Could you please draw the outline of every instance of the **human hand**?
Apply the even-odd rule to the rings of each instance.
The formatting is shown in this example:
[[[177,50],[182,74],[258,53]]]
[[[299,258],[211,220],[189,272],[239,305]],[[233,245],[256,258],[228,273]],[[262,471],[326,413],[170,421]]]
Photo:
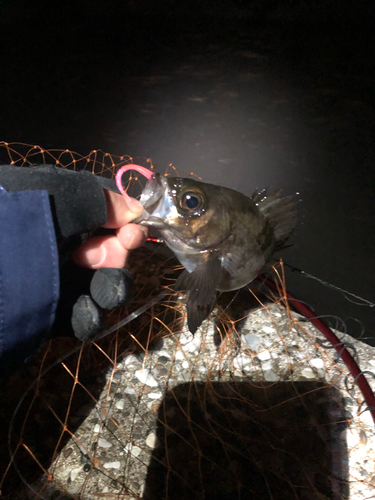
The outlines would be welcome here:
[[[93,269],[104,268],[121,268],[125,266],[130,251],[142,245],[146,241],[148,233],[147,228],[130,222],[142,214],[143,208],[140,202],[132,198],[128,202],[120,195],[106,189],[104,189],[107,202],[107,221],[103,227],[117,230],[115,235],[97,236],[91,237],[78,248],[72,255],[73,260],[81,266]]]
[[[90,294],[80,295],[73,307],[72,319],[71,321],[75,336],[83,341],[93,338],[103,325],[101,310],[117,307],[130,301],[134,287],[133,276],[124,267],[130,251],[142,245],[147,239],[147,229],[131,222],[142,214],[143,208],[140,202],[131,198],[127,201],[120,195],[104,188],[107,204],[107,221],[102,227],[116,230],[116,235],[97,236],[91,237],[72,253],[71,257],[75,263],[81,266],[96,270],[91,280],[90,287]]]

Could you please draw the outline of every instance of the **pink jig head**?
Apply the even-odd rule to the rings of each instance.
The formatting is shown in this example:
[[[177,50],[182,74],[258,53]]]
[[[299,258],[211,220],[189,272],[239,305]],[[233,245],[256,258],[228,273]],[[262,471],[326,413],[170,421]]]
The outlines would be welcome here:
[[[153,172],[146,168],[135,164],[128,164],[120,168],[116,174],[116,183],[117,187],[123,196],[126,201],[129,201],[130,197],[129,196],[125,190],[122,184],[122,177],[124,173],[130,170],[134,170],[136,171],[145,177],[146,177],[149,181],[152,176]]]

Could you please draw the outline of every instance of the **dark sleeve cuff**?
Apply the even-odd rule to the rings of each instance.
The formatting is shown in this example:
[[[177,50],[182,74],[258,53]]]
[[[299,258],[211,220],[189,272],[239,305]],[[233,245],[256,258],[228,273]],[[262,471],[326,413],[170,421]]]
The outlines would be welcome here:
[[[29,190],[47,190],[51,207],[57,238],[65,238],[87,232],[105,224],[107,217],[106,200],[103,188],[95,175],[86,171],[76,172],[50,165],[26,167],[20,167],[0,165],[0,183],[6,190],[11,192]]]
[[[48,195],[47,191],[26,191],[9,193],[0,187],[0,345],[0,353],[5,358],[10,359],[12,351],[23,357],[28,356],[39,343],[54,321],[56,307],[59,296],[59,267],[57,245]]]

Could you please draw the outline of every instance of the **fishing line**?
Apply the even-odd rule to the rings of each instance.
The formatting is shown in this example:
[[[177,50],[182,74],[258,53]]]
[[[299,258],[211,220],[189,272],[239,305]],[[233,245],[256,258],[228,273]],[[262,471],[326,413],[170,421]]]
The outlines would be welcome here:
[[[317,281],[323,285],[334,290],[339,291],[343,295],[345,299],[352,303],[356,305],[361,306],[375,307],[375,303],[374,303],[355,294],[337,286],[325,281],[320,278],[306,272],[302,270],[284,262],[284,266],[288,267],[290,269],[294,272],[297,272],[303,276]],[[352,297],[360,302],[354,301],[348,298],[348,296]]]
[[[360,325],[361,329],[361,330],[360,334],[356,334],[355,337],[358,340],[365,339],[369,339],[372,337],[366,337],[364,336],[365,332],[365,327],[361,321],[358,318],[352,317],[351,316],[346,318],[346,322],[349,322],[347,321],[351,320],[355,322]],[[345,326],[346,328],[346,325]]]
[[[139,308],[135,311],[114,325],[97,336],[92,340],[96,341],[101,339],[114,332],[120,328],[124,326],[138,317],[154,305],[159,302],[168,294],[168,290],[164,290],[164,291],[160,293],[155,297],[148,302],[143,306]]]
[[[241,289],[238,289],[235,294],[234,296],[223,310],[223,312],[227,311],[228,309],[233,303],[236,299],[239,294]],[[222,294],[222,292],[221,292],[218,297],[220,297]]]

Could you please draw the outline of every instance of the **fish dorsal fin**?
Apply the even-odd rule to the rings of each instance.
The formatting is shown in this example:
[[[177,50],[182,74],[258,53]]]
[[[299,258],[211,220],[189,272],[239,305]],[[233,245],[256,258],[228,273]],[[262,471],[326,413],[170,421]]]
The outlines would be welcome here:
[[[298,202],[291,196],[282,197],[280,189],[267,194],[265,190],[260,193],[254,192],[251,198],[253,202],[257,205],[260,211],[267,219],[273,228],[277,249],[284,247],[285,242],[289,237],[295,228],[297,221],[297,214],[294,208]]]
[[[186,292],[187,296],[186,300],[188,325],[190,332],[194,334],[203,321],[207,318],[214,308],[216,301],[216,292],[221,276],[221,262],[217,252],[211,252],[205,261],[197,265],[196,269],[190,273],[184,270],[178,278],[174,290]]]

